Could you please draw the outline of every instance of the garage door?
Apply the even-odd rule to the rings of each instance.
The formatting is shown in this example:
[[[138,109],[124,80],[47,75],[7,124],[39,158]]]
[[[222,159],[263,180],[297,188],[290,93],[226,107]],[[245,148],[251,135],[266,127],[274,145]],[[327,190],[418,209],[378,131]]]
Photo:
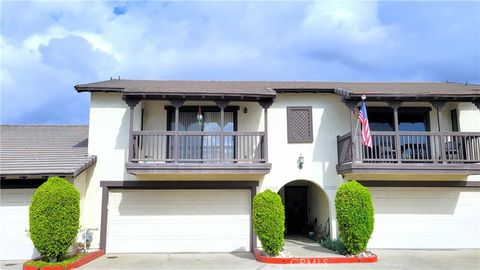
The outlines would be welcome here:
[[[109,197],[107,236],[106,248],[108,253],[179,252],[223,252],[250,251],[250,190],[111,190]]]
[[[31,241],[26,231],[29,227],[29,206],[31,198],[34,192],[34,189],[0,189],[0,260],[28,259],[38,255],[35,250]]]
[[[375,228],[368,248],[446,248],[480,248],[480,188],[374,188],[370,187],[375,209]]]

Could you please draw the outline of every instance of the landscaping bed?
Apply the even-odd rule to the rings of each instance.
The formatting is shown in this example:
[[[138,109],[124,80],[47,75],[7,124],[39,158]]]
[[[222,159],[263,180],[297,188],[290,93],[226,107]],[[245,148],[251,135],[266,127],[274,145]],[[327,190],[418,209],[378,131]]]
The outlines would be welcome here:
[[[85,253],[80,253],[71,257],[67,258],[60,262],[53,262],[55,263],[46,262],[38,258],[28,261],[23,264],[23,270],[55,270],[74,269],[79,267],[103,255],[104,254],[103,250],[98,250],[93,252]]]
[[[379,261],[377,257],[374,253],[368,253],[368,256],[365,257],[366,253],[359,256],[342,256],[310,257],[283,257],[279,256],[271,257],[267,255],[260,249],[254,249],[253,253],[257,261],[264,263],[277,264],[322,264],[345,263],[371,263]]]

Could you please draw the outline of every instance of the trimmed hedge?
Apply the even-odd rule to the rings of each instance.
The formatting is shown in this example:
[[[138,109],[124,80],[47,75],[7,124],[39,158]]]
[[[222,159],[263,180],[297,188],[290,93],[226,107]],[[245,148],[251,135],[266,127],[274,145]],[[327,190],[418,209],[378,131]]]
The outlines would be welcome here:
[[[261,242],[263,250],[267,255],[276,256],[283,249],[284,239],[285,220],[284,207],[282,203],[281,198],[278,194],[270,190],[266,190],[254,196],[253,205],[253,221],[254,229]]]
[[[367,188],[366,188],[354,180],[343,184],[342,184],[337,191],[335,199],[335,203],[337,218],[337,222],[340,233],[340,238],[349,254],[357,254],[365,251],[366,247],[374,228],[374,210],[371,195]]]
[[[64,179],[59,177],[51,177],[37,189],[34,194],[31,201],[29,213],[30,237],[35,247],[40,254],[55,262],[55,258],[60,259],[65,254],[76,238],[79,227],[80,207],[80,195],[73,185],[68,182]]]

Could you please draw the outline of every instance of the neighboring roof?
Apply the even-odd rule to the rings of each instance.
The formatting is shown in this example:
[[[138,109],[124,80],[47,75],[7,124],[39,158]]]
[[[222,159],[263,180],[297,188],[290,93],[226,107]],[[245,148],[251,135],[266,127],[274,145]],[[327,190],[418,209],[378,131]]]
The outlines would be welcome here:
[[[37,177],[54,175],[67,176],[76,176],[96,162],[96,156],[88,156],[87,148],[88,142],[88,126],[78,125],[0,125],[0,174],[2,177],[13,176],[39,176]]]
[[[161,95],[213,95],[250,95],[273,96],[277,93],[298,92],[317,92],[338,94],[347,99],[358,98],[362,95],[385,98],[402,97],[419,98],[417,97],[464,98],[470,100],[480,99],[480,85],[443,82],[326,82],[304,81],[195,81],[187,80],[183,81],[161,80],[114,80],[105,81],[78,85],[74,88],[79,92],[120,92],[126,95],[156,94]]]

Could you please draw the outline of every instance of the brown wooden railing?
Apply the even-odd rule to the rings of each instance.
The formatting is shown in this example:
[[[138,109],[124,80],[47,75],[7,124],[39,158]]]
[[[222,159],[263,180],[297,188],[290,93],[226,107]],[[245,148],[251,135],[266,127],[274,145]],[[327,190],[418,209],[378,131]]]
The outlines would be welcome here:
[[[338,163],[343,164],[351,162],[400,163],[480,163],[480,132],[401,132],[371,132],[372,140],[372,148],[364,146],[361,142],[361,135],[357,134],[355,141],[352,145],[352,138],[350,133],[337,137],[338,153]]]
[[[223,164],[228,163],[266,163],[264,142],[265,136],[265,132],[224,132],[222,137],[221,132],[208,132],[180,131],[176,138],[174,131],[133,131],[133,152],[131,162],[138,163],[217,163]],[[176,143],[175,139],[178,138],[178,143]]]

